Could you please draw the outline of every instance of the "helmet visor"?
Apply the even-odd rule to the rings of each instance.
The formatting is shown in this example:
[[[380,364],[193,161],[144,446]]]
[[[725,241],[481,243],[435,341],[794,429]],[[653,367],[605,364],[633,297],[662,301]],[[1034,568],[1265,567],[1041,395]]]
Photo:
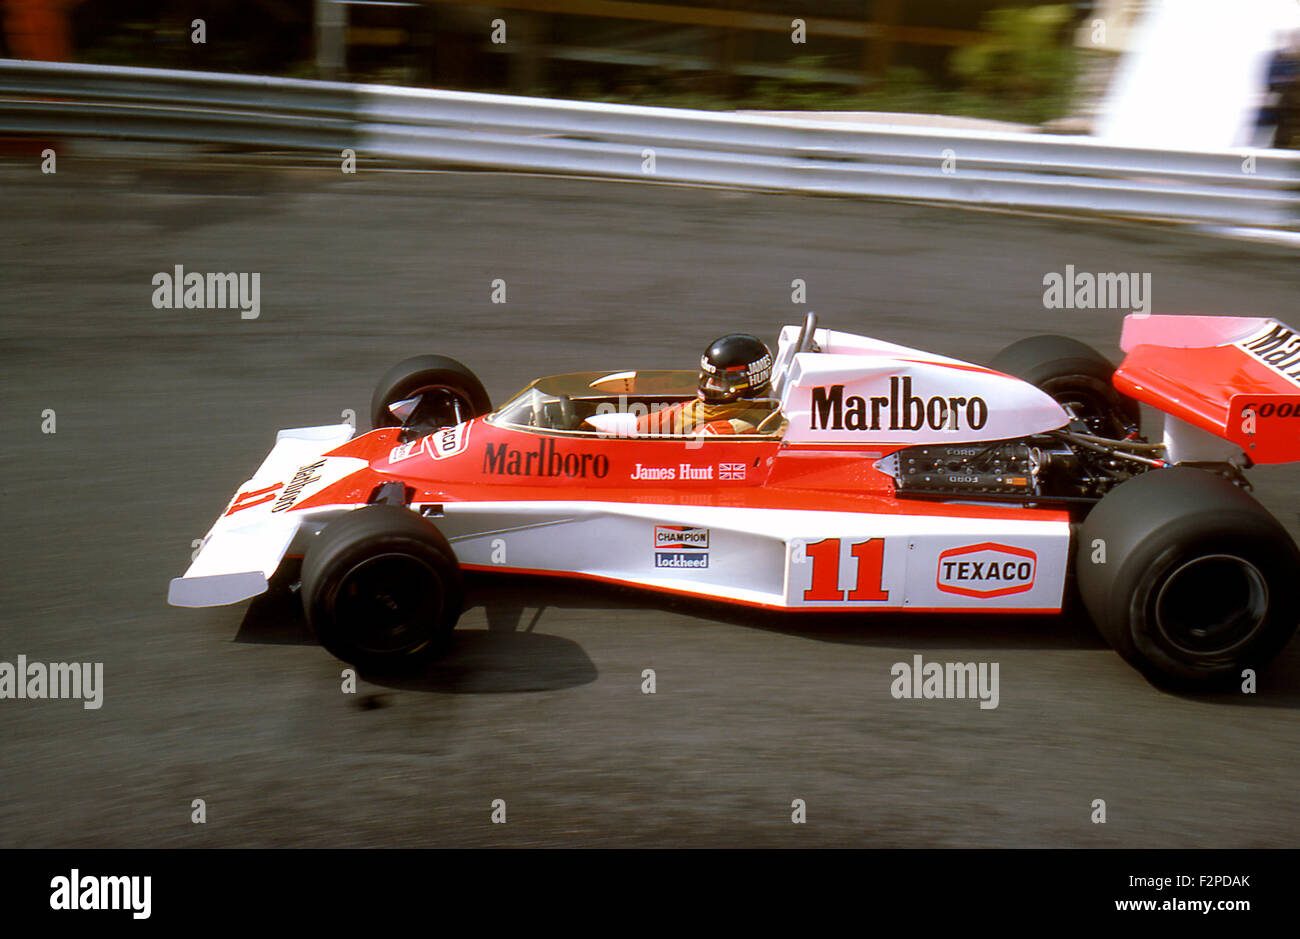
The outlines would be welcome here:
[[[716,369],[711,371],[701,368],[698,374],[699,395],[706,401],[727,401],[735,399],[750,388],[750,376],[746,367],[741,366],[729,369]]]

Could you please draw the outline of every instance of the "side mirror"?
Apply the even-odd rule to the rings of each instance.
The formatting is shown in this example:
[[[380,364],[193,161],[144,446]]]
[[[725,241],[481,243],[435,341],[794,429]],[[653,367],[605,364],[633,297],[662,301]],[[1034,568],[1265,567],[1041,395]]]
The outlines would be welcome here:
[[[809,311],[795,347],[795,354],[811,351],[818,351],[814,336],[817,325],[817,317],[814,312]]]
[[[396,401],[388,405],[388,410],[404,425],[420,404],[422,396],[418,395],[412,398]]]

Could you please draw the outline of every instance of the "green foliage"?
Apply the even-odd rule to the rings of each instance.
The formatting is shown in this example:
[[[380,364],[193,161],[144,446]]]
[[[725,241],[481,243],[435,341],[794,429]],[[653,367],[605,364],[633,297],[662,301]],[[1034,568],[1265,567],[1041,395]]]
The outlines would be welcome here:
[[[733,96],[722,96],[711,73],[673,73],[634,69],[629,80],[614,82],[595,76],[532,93],[572,98],[711,110],[787,110],[874,111],[958,115],[1034,125],[1068,113],[1076,63],[1068,31],[1072,10],[1066,4],[991,10],[982,23],[988,39],[954,51],[948,60],[951,79],[947,87],[917,67],[899,66],[861,86],[844,85],[844,71],[855,72],[860,63],[818,55],[803,55],[782,63],[789,70],[782,78],[735,78]],[[189,42],[189,13],[160,23],[130,20],[100,34],[82,54],[82,61],[268,73],[310,78],[317,75],[311,56],[309,20],[293,5],[265,27],[278,44],[233,42],[220,31],[209,30],[208,45],[196,47]],[[391,70],[364,74],[364,80],[396,84],[411,80],[406,70],[395,65]],[[248,0],[211,0],[233,10]],[[119,0],[85,0],[109,6]]]
[[[595,96],[603,100],[707,109],[874,111],[943,114],[1036,124],[1067,114],[1077,65],[1068,30],[1072,12],[1065,4],[992,10],[982,24],[989,36],[985,41],[954,51],[949,67],[961,86],[950,90],[930,80],[922,69],[898,66],[865,88],[853,90],[825,81],[823,71],[830,66],[822,56],[803,56],[789,61],[793,73],[783,79],[760,79],[734,99],[702,92],[678,92],[646,88],[634,96],[616,93]]]
[[[990,37],[979,43],[959,49],[951,56],[950,67],[975,93],[1025,106],[1041,120],[1063,111],[1067,105],[1075,74],[1075,59],[1072,46],[1061,37],[1071,20],[1071,8],[1065,4],[993,10],[986,15],[983,27]]]

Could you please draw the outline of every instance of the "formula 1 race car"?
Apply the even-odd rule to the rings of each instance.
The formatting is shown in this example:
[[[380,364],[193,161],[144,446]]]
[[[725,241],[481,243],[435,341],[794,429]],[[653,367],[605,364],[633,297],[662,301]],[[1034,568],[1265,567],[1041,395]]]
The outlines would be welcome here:
[[[1006,614],[1060,612],[1074,587],[1109,645],[1155,681],[1185,687],[1217,685],[1275,657],[1300,622],[1300,551],[1282,526],[1249,494],[1244,471],[1255,464],[1300,460],[1300,335],[1273,319],[1239,317],[1130,315],[1124,325],[1118,370],[1092,348],[1066,337],[1040,336],[1016,342],[986,367],[818,326],[811,313],[804,324],[781,329],[765,417],[750,432],[713,435],[642,431],[640,417],[696,395],[695,371],[594,371],[539,378],[496,410],[475,374],[454,359],[424,354],[398,364],[381,380],[372,401],[372,430],[356,435],[348,424],[279,431],[275,447],[218,518],[185,576],[172,580],[168,602],[180,606],[226,605],[263,593],[286,556],[302,556],[300,590],[306,616],[325,648],[346,662],[378,671],[436,655],[462,612],[462,570],[561,575],[766,608],[825,611],[939,611]],[[1152,443],[1141,435],[1139,401],[1164,412],[1163,439]]]

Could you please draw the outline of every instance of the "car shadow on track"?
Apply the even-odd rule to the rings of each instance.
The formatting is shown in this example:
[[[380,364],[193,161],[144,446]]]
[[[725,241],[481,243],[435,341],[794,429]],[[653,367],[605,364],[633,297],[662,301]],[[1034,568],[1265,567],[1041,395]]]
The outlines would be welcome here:
[[[526,608],[658,611],[837,644],[894,648],[903,643],[910,648],[1105,649],[1106,645],[1081,610],[1058,615],[969,615],[847,611],[826,613],[809,613],[741,607],[703,598],[665,595],[612,584],[570,581],[540,576],[482,577],[467,579],[468,599],[472,605],[486,607],[492,629],[492,609]],[[499,612],[500,628],[515,628]]]
[[[447,693],[500,693],[556,690],[592,682],[599,676],[595,665],[577,641],[535,630],[541,620],[563,615],[563,610],[656,611],[778,633],[813,641],[880,648],[1014,650],[1101,650],[1107,646],[1078,604],[1070,604],[1062,615],[984,615],[864,613],[857,612],[812,614],[744,608],[699,598],[668,596],[621,586],[540,577],[467,575],[465,611],[482,608],[488,628],[457,628],[445,653],[418,672],[399,676],[362,673],[366,681],[389,688]],[[238,642],[315,646],[315,638],[303,615],[299,595],[290,588],[297,575],[275,580],[271,590],[252,601],[234,640]],[[1300,644],[1297,640],[1269,668],[1259,673],[1256,693],[1183,694],[1153,685],[1158,691],[1202,702],[1300,709],[1300,684],[1290,678],[1300,673]]]
[[[467,609],[484,605],[488,629],[456,629],[444,653],[420,670],[399,675],[379,674],[363,671],[360,676],[372,684],[397,689],[452,693],[502,693],[556,690],[593,682],[599,676],[595,665],[579,644],[567,638],[533,631],[543,608],[525,620],[523,606],[511,600],[498,604],[490,592],[480,597],[467,597]],[[296,574],[274,579],[270,590],[251,601],[234,641],[242,643],[288,645],[317,645],[317,641],[302,612],[300,597],[292,587]]]
[[[594,682],[598,676],[597,668],[579,644],[565,637],[527,632],[507,632],[489,629],[459,629],[454,632],[447,651],[415,673],[399,675],[362,672],[362,677],[370,683],[394,689],[468,694],[533,692],[565,689]]]
[[[1054,615],[1019,615],[863,613],[857,612],[812,614],[745,608],[699,598],[669,596],[617,585],[523,576],[483,578],[469,579],[468,601],[486,607],[490,629],[516,629],[526,607],[537,608],[526,628],[531,629],[546,611],[550,617],[567,609],[659,611],[822,642],[894,649],[900,646],[919,652],[930,649],[1098,651],[1109,649],[1075,595],[1068,599],[1063,613]],[[1258,672],[1254,694],[1237,691],[1186,693],[1146,680],[1158,692],[1190,701],[1247,707],[1300,708],[1300,641],[1297,637],[1269,667]]]

